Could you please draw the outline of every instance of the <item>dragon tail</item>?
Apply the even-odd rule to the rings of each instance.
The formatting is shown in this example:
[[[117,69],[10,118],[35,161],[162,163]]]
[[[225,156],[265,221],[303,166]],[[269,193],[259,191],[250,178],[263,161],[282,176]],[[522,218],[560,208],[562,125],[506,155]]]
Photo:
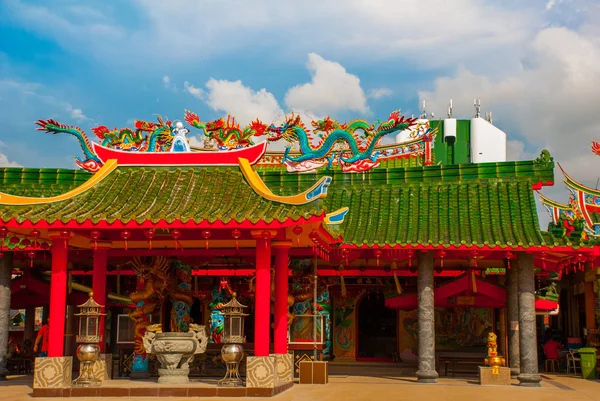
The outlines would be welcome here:
[[[69,134],[74,136],[78,139],[86,160],[83,160],[76,156],[76,163],[81,167],[89,171],[94,172],[98,170],[102,165],[101,161],[92,149],[88,138],[84,131],[78,127],[65,125],[58,122],[52,119],[47,120],[38,120],[35,124],[39,126],[38,130],[54,134]]]

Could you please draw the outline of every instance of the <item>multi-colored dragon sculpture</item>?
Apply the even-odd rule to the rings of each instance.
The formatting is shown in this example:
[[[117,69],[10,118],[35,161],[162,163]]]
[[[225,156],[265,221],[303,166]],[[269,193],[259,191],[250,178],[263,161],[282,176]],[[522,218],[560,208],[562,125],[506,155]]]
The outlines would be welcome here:
[[[235,118],[228,115],[226,120],[222,118],[212,121],[206,123],[202,122],[197,114],[186,109],[184,118],[187,123],[196,128],[203,130],[205,136],[210,139],[214,139],[221,150],[236,149],[242,148],[253,145],[252,137],[264,135],[268,127],[257,119],[253,121],[247,126],[242,129],[238,123],[236,123]]]
[[[159,116],[157,123],[138,120],[134,121],[134,128],[111,129],[103,125],[92,128],[92,131],[99,140],[101,146],[105,148],[129,152],[188,152],[192,150],[185,135],[189,132],[180,122],[165,121]],[[206,137],[216,141],[219,150],[241,149],[254,145],[251,137],[264,135],[268,127],[257,119],[244,128],[231,117],[223,118],[208,122],[202,122],[196,113],[186,110],[184,120],[196,128],[201,129]],[[51,119],[37,121],[38,129],[53,134],[68,134],[77,137],[84,154],[84,158],[75,157],[78,166],[91,172],[96,172],[102,167],[103,163],[96,153],[86,133],[80,128],[76,126],[70,126]]]
[[[136,307],[129,315],[134,322],[134,356],[133,369],[139,371],[147,370],[148,361],[145,349],[143,345],[143,338],[150,323],[148,318],[165,300],[169,300],[172,304],[170,313],[169,328],[171,332],[189,332],[191,322],[190,312],[193,301],[190,283],[191,279],[191,268],[178,260],[170,261],[163,257],[151,258],[148,262],[136,257],[129,263],[144,283],[143,288],[130,294],[130,299]]]
[[[393,111],[385,122],[376,121],[373,125],[363,120],[354,120],[348,123],[340,123],[328,117],[324,119],[311,122],[316,138],[311,135],[302,122],[300,116],[292,114],[279,126],[272,125],[267,129],[268,139],[272,141],[282,139],[292,143],[298,143],[300,154],[296,156],[291,155],[292,146],[286,147],[282,162],[291,164],[312,163],[321,160],[326,160],[330,169],[336,158],[342,167],[352,165],[356,167],[351,171],[361,171],[368,170],[378,165],[377,159],[379,154],[376,150],[376,146],[383,137],[389,134],[407,129],[416,123],[417,118],[406,118],[400,114],[400,111]],[[319,142],[315,145],[311,144],[315,138]]]
[[[157,123],[142,121],[134,121],[135,131],[128,128],[111,130],[104,126],[99,126],[91,129],[100,140],[103,147],[127,151],[148,152],[162,152],[170,150],[173,139],[173,129],[171,120],[164,122],[159,116]],[[76,164],[82,168],[91,172],[96,172],[104,165],[93,150],[87,134],[80,127],[66,125],[52,119],[47,120],[37,120],[38,130],[54,134],[70,134],[77,138],[84,154],[85,159],[75,156]]]

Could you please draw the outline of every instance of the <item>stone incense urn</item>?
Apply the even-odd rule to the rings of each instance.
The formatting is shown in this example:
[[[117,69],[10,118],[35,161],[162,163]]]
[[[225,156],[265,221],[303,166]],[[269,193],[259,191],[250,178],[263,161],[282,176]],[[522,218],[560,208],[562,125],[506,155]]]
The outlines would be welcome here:
[[[147,353],[154,355],[161,364],[158,382],[172,384],[184,384],[189,382],[188,376],[190,371],[189,366],[193,361],[196,354],[200,354],[205,352],[207,347],[208,339],[204,326],[190,324],[190,332],[170,332],[164,333],[160,332],[160,325],[156,325],[148,326],[144,338],[144,346]]]

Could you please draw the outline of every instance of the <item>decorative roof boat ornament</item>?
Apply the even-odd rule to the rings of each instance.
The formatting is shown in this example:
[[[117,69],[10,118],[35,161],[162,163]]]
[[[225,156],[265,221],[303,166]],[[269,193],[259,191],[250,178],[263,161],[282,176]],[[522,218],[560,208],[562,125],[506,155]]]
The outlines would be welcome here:
[[[84,154],[84,158],[75,157],[78,166],[93,173],[98,172],[107,161],[114,159],[121,166],[237,166],[239,158],[247,159],[251,165],[255,163],[266,153],[267,142],[254,144],[251,137],[263,135],[267,126],[256,120],[242,130],[234,119],[220,119],[207,123],[201,122],[197,115],[186,110],[185,121],[196,128],[202,129],[207,139],[216,141],[218,150],[192,148],[186,136],[190,131],[180,122],[165,121],[159,117],[157,123],[136,120],[133,129],[126,128],[109,130],[105,125],[91,128],[100,143],[92,142],[81,128],[62,124],[52,119],[37,121],[38,129],[53,134],[69,134],[77,138]]]

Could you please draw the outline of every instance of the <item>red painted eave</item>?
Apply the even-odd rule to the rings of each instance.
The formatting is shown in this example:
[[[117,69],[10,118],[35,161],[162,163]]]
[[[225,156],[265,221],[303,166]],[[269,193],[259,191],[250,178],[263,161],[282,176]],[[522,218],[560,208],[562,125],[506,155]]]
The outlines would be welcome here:
[[[65,229],[122,229],[126,228],[131,229],[160,228],[196,228],[200,229],[209,228],[215,229],[226,228],[265,229],[272,229],[283,228],[297,225],[314,223],[323,221],[325,217],[324,211],[322,214],[312,216],[308,218],[301,217],[295,220],[292,218],[288,218],[282,222],[277,220],[268,223],[262,220],[254,223],[249,220],[239,222],[232,220],[226,223],[220,220],[211,223],[205,220],[197,223],[190,219],[185,223],[177,219],[170,223],[162,219],[156,223],[149,220],[139,223],[133,220],[126,223],[119,220],[109,223],[103,220],[97,223],[87,220],[83,222],[79,222],[72,220],[67,222],[57,221],[51,223],[43,220],[34,223],[29,220],[18,222],[13,218],[3,223],[4,226],[11,228]]]
[[[554,182],[553,181],[549,181],[545,183],[541,181],[540,182],[534,183],[532,185],[532,189],[537,191],[542,189],[542,187],[547,186],[553,186],[554,184]]]
[[[477,245],[448,245],[450,246],[429,244],[427,245],[403,245],[397,244],[375,245],[366,245],[342,244],[339,248],[348,249],[355,249],[410,250],[441,250],[472,251],[507,251],[532,253],[543,252],[583,253],[590,254],[594,256],[600,256],[600,245],[596,245],[589,247],[580,247],[576,248],[565,246],[539,246],[537,245],[528,247],[518,246],[515,247],[506,245],[496,245],[492,246],[488,245],[481,246]]]

